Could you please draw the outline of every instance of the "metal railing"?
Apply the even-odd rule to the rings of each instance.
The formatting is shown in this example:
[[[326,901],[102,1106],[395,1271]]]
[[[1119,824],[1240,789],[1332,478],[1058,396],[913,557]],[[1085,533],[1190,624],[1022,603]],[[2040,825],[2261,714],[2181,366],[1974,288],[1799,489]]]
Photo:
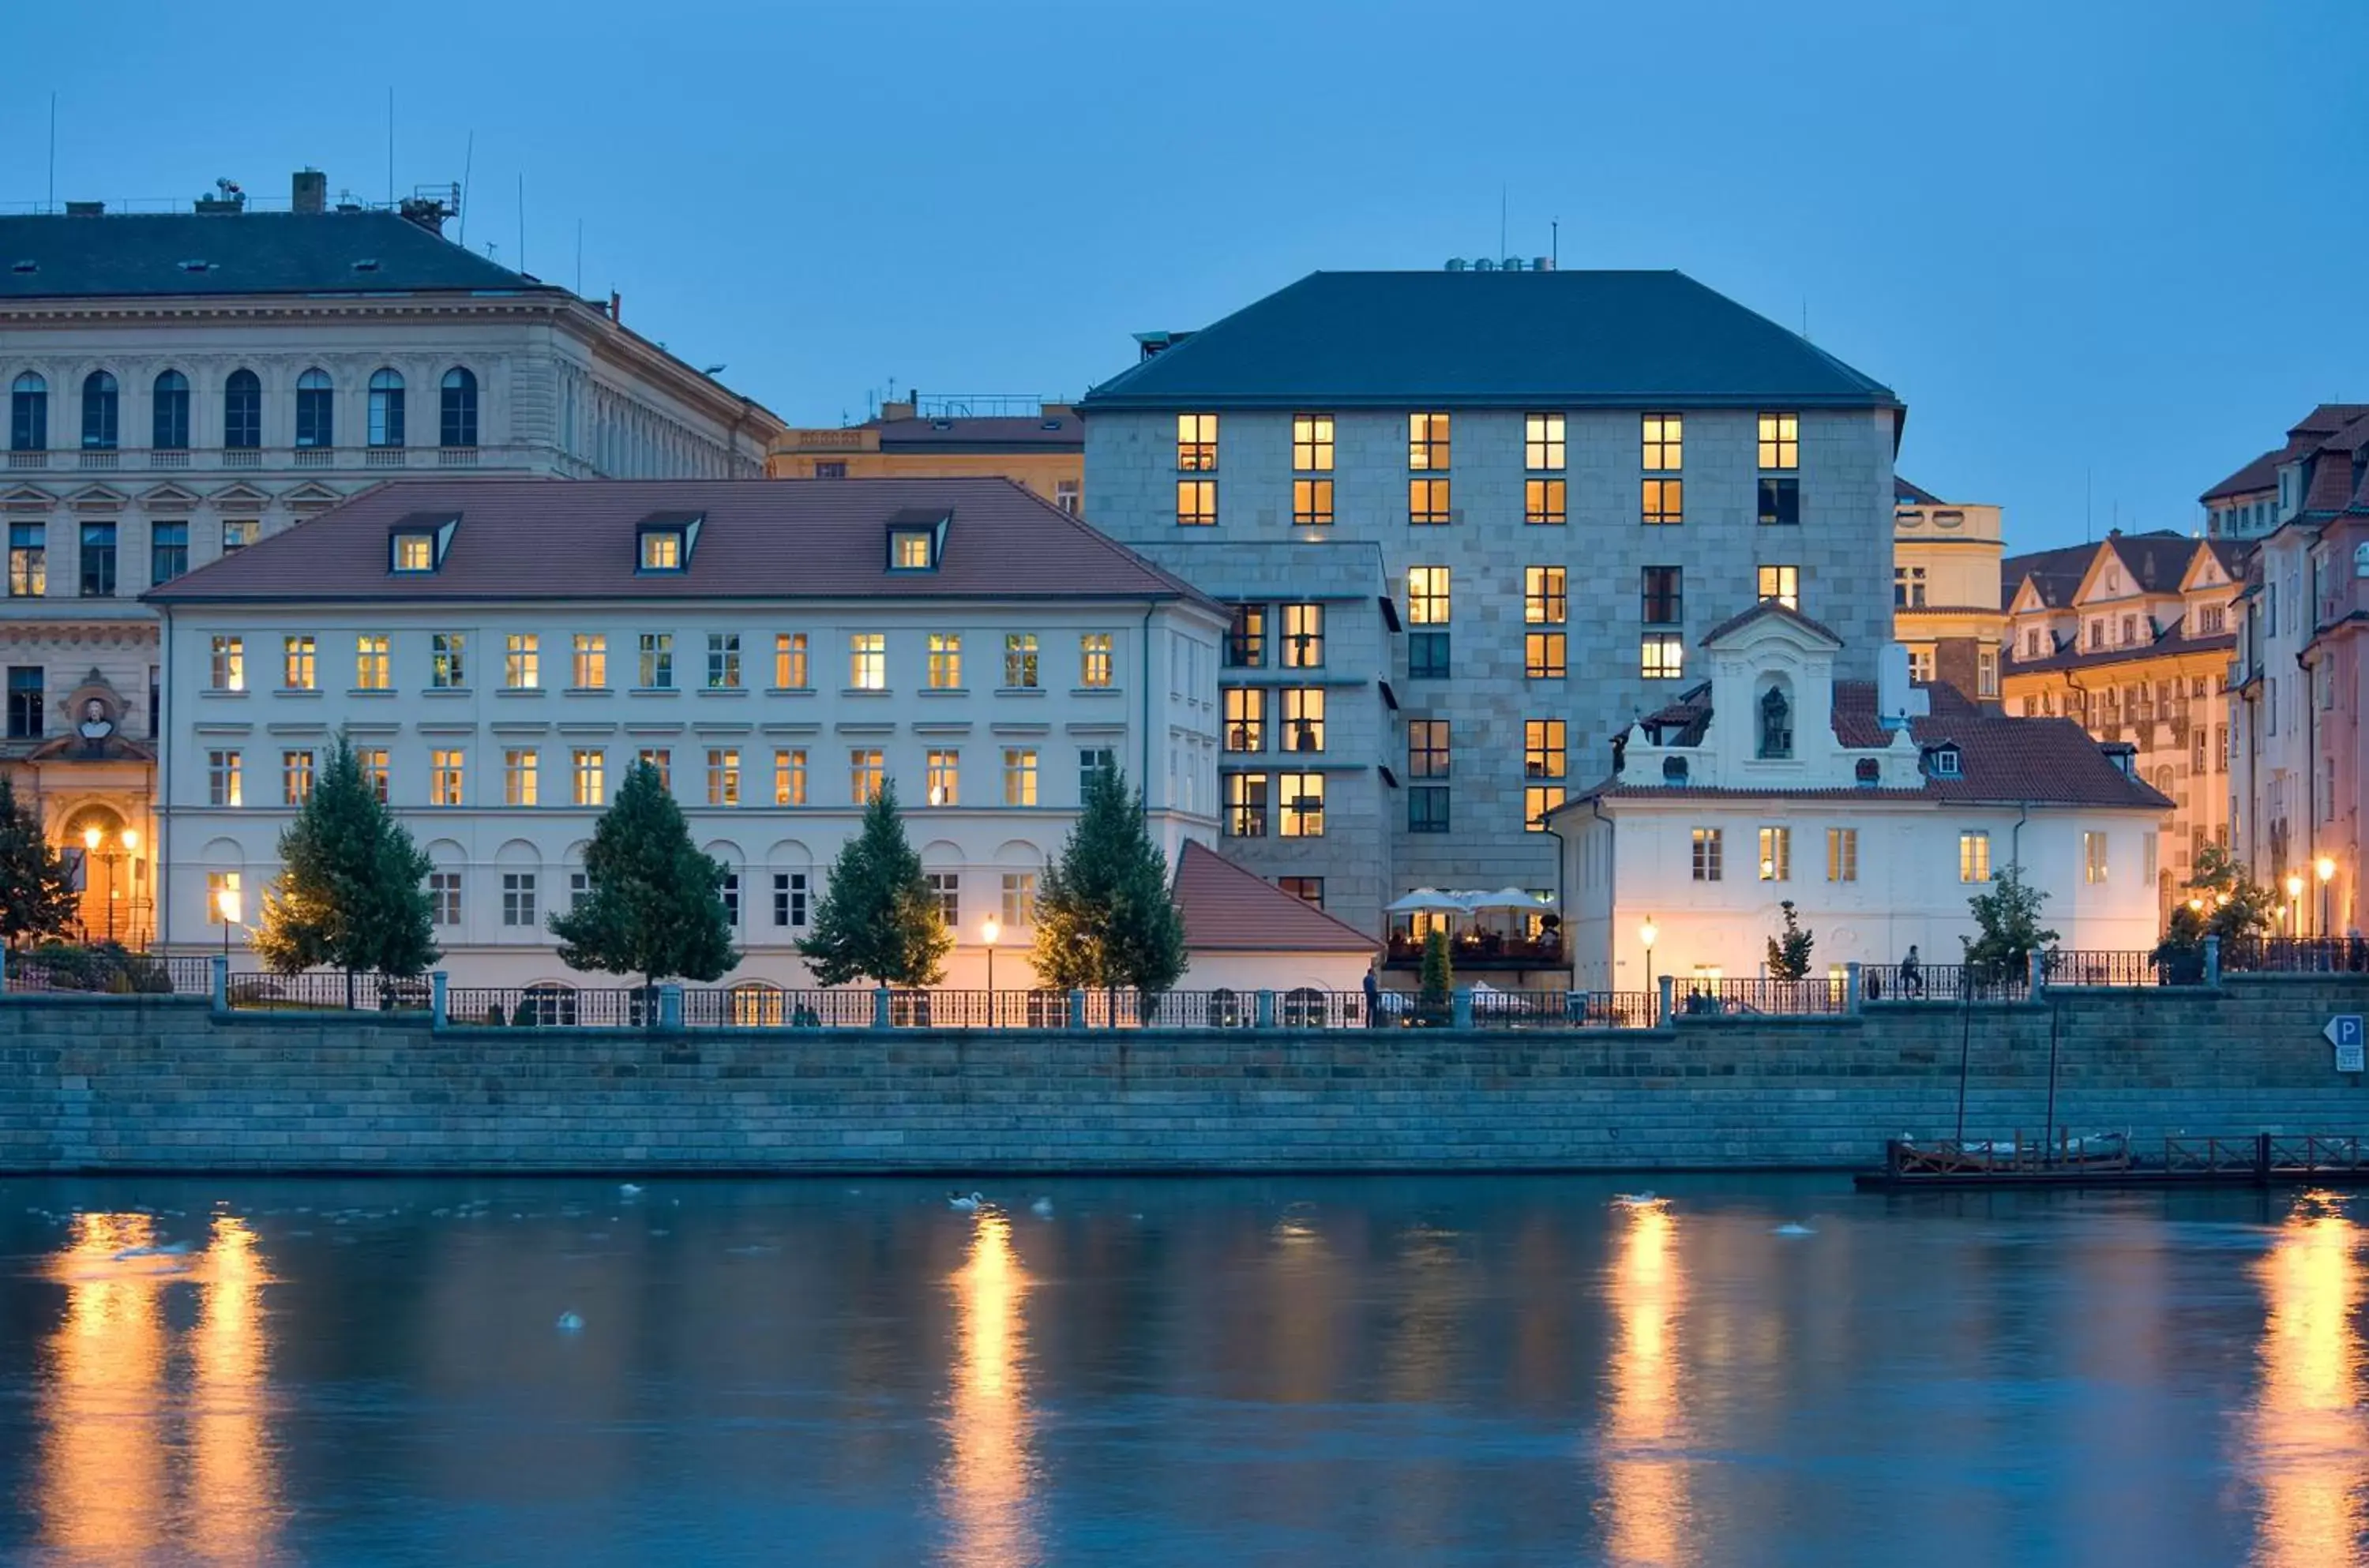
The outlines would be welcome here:
[[[1794,981],[1762,979],[1681,981],[1675,994],[1675,1010],[1680,1016],[1791,1016],[1837,1014],[1849,1010],[1848,986],[1844,979],[1822,978]]]
[[[2075,950],[2049,949],[2043,956],[2043,970],[2046,983],[2052,986],[2115,988],[2151,986],[2173,983],[2179,967],[2160,966],[2153,952]]]
[[[2358,937],[2324,937],[2311,938],[2255,936],[2223,938],[2219,951],[2223,972],[2264,973],[2369,973],[2369,939]]]
[[[1862,996],[1868,1001],[2009,1001],[2025,1000],[2029,994],[2028,974],[2005,971],[1995,966],[1956,964],[1906,965],[1863,965],[1861,971]]]
[[[401,977],[337,971],[307,971],[292,975],[262,972],[232,974],[226,979],[226,1001],[233,1010],[406,1012],[428,1013],[431,1003],[431,985],[427,976]]]

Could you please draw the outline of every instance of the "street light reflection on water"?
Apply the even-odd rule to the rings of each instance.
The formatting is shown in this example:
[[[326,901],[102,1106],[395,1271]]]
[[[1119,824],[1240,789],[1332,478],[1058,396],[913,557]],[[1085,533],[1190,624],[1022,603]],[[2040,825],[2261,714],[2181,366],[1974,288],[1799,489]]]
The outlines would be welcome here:
[[[976,1214],[965,1265],[952,1276],[957,1349],[951,1373],[946,1417],[947,1450],[937,1485],[950,1538],[945,1561],[964,1568],[1018,1568],[1042,1561],[1043,1546],[1036,1524],[1036,1462],[1029,1446],[1034,1417],[1027,1398],[1027,1342],[1022,1307],[1030,1282],[1014,1251],[1009,1216],[991,1208]]]
[[[1600,1512],[1610,1562],[1620,1564],[1660,1565],[1690,1562],[1686,1414],[1681,1399],[1677,1338],[1685,1295],[1683,1262],[1676,1247],[1677,1222],[1666,1203],[1654,1203],[1622,1210],[1628,1225],[1610,1266],[1608,1291],[1618,1337],[1608,1366],[1606,1411],[1600,1446],[1603,1487]]]
[[[2359,1229],[2328,1193],[2309,1193],[2299,1197],[2257,1271],[2268,1308],[2260,1348],[2260,1383],[2249,1444],[2261,1509],[2256,1559],[2267,1568],[2295,1568],[2355,1561],[2369,1528],[2363,1490],[2369,1485],[2369,1427],[2360,1409],[2364,1346],[2355,1319],[2363,1299]]]

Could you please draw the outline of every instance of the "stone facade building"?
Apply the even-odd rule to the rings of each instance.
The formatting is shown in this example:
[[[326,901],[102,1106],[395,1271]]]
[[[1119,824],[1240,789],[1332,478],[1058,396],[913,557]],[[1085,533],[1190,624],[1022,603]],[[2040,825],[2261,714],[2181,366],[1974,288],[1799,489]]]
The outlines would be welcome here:
[[[68,215],[0,217],[0,385],[8,420],[0,500],[9,535],[7,596],[0,610],[9,704],[0,759],[53,837],[78,855],[95,832],[97,860],[86,868],[86,926],[139,942],[152,934],[155,831],[148,812],[159,727],[157,628],[140,594],[318,513],[366,486],[419,475],[754,477],[781,421],[619,324],[617,302],[595,303],[492,263],[441,236],[442,203],[410,200],[399,212],[328,205],[323,175],[295,175],[291,212],[254,212],[237,196],[202,201],[195,212],[110,215],[74,204]]]
[[[1947,502],[1903,479],[1897,483],[1894,555],[1894,639],[1907,649],[1913,679],[1945,682],[1978,703],[1996,704],[2000,696],[2001,646],[2006,634],[2005,612],[1997,596],[2003,552],[2000,509],[1995,506]]]
[[[1070,406],[1018,397],[942,395],[925,399],[917,395],[882,403],[878,416],[844,427],[787,429],[774,443],[767,464],[771,476],[785,478],[945,477],[999,476],[1011,479],[1073,515],[1081,509],[1084,439],[1081,418]]]
[[[1024,989],[1036,878],[1067,838],[1091,770],[1116,765],[1145,788],[1152,835],[1174,866],[1186,839],[1216,836],[1217,658],[1223,608],[1006,480],[545,483],[443,480],[382,488],[150,593],[165,618],[162,939],[187,951],[223,941],[218,895],[233,890],[248,916],[279,867],[276,842],[337,736],[345,733],[431,862],[438,940],[455,984],[555,987],[610,983],[565,971],[544,921],[577,888],[592,826],[628,767],[646,758],[665,773],[700,846],[729,868],[727,901],[744,961],[729,979],[761,988],[810,984],[795,949],[833,860],[883,782],[895,782],[912,840],[959,939],[946,983],[976,990],[987,981],[986,916],[1001,921],[1000,989]]]
[[[1894,453],[1904,410],[1891,391],[1680,273],[1454,269],[1437,273],[1316,273],[1197,332],[1143,335],[1140,361],[1085,396],[1087,515],[1100,527],[1238,608],[1227,655],[1223,812],[1226,852],[1368,933],[1384,929],[1384,906],[1415,887],[1521,887],[1553,896],[1558,857],[1543,815],[1611,764],[1613,738],[1687,684],[1687,654],[1703,630],[1765,597],[1802,608],[1845,636],[1844,674],[1866,678],[1890,630]]]

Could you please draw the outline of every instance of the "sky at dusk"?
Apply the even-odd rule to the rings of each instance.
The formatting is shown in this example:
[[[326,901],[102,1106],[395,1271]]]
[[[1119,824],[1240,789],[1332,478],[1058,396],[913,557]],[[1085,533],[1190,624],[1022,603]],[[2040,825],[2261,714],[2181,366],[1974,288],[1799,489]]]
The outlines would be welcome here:
[[[566,285],[592,293],[622,292],[626,322],[796,423],[836,423],[889,388],[1073,396],[1133,362],[1132,331],[1198,326],[1315,269],[1427,268],[1469,256],[1504,254],[1546,255],[1558,219],[1562,266],[1682,269],[1892,385],[1910,408],[1900,471],[1949,498],[2004,504],[2012,547],[2077,542],[2088,528],[2194,526],[2198,491],[2265,448],[2317,401],[2369,398],[2369,206],[2358,186],[2369,124],[2359,4],[1074,4],[723,5],[581,0],[566,6],[15,6],[0,10],[0,206],[46,199],[51,93],[57,94],[56,198],[191,198],[223,175],[274,199],[305,164],[370,200],[387,195],[387,89],[395,88],[395,185],[467,180],[466,242],[518,265],[523,176],[525,269]]]

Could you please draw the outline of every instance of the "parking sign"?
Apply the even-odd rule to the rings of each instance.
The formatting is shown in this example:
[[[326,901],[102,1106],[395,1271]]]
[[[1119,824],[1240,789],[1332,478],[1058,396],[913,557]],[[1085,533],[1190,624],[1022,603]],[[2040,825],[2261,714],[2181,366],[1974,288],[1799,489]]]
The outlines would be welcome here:
[[[2322,1032],[2335,1048],[2335,1070],[2340,1072],[2361,1073],[2369,1063],[2364,1063],[2364,1023],[2363,1014],[2341,1014],[2331,1017]]]

